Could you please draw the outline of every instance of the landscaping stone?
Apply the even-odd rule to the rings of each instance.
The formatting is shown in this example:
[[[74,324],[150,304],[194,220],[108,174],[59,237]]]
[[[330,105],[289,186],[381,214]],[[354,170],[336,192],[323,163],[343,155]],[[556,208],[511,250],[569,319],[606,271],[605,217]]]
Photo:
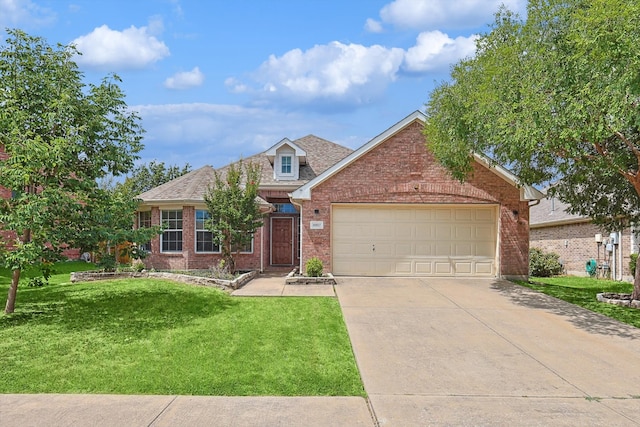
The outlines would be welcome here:
[[[596,297],[599,302],[607,303],[622,306],[634,308],[640,308],[640,300],[631,300],[631,294],[621,293],[615,293],[607,292],[605,293],[598,293]]]
[[[255,271],[245,273],[233,280],[226,280],[166,272],[150,272],[146,271],[140,272],[107,272],[86,271],[71,273],[71,283],[80,282],[102,280],[109,280],[123,278],[157,278],[177,281],[182,283],[215,287],[227,291],[235,290],[241,287],[256,276],[259,272]]]
[[[316,285],[320,284],[331,285],[335,285],[336,283],[334,276],[330,273],[327,274],[320,277],[310,277],[297,274],[296,269],[287,276],[285,280],[285,284],[290,285]]]

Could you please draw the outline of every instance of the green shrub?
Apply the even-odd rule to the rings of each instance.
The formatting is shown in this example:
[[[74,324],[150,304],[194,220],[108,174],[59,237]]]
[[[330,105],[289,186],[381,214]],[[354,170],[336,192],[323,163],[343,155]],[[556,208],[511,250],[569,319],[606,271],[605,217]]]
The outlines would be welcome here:
[[[548,277],[558,275],[562,272],[562,265],[559,261],[559,255],[552,252],[546,253],[537,248],[531,248],[529,252],[529,275],[535,277]]]
[[[142,261],[138,259],[139,260],[134,260],[132,263],[132,269],[136,272],[143,272],[141,271],[145,270],[145,265]]]
[[[97,266],[105,272],[113,272],[117,270],[118,264],[116,259],[114,255],[110,254],[104,254],[100,259],[98,263],[97,262]]]
[[[632,253],[631,255],[630,253],[629,270],[631,275],[635,277],[636,266],[638,257],[638,254],[636,253]]]
[[[306,275],[309,277],[318,277],[322,276],[323,270],[323,264],[321,260],[317,257],[313,257],[307,261],[306,266]]]

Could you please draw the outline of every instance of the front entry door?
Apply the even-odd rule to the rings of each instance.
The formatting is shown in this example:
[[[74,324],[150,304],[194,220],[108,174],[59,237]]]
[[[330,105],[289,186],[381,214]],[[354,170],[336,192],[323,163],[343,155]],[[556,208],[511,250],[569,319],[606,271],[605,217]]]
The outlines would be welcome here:
[[[293,217],[282,217],[278,218],[271,218],[271,265],[293,265],[293,251],[294,247],[293,243],[294,219]]]

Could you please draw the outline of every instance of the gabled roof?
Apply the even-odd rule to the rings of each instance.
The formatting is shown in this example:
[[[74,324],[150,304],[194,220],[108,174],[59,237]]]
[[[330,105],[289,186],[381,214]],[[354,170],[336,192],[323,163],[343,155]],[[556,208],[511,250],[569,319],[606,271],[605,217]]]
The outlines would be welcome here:
[[[209,184],[214,181],[214,167],[207,165],[190,172],[177,178],[145,192],[137,197],[143,201],[149,203],[156,202],[178,202],[185,203],[201,202]]]
[[[294,155],[299,158],[301,165],[306,164],[306,151],[291,141],[287,138],[285,138],[267,150],[265,154],[273,166],[274,160],[277,154],[277,152],[281,147],[288,146],[294,151]]]
[[[426,115],[419,111],[415,111],[371,140],[367,143],[310,181],[294,191],[290,195],[293,200],[310,200],[312,189],[340,171],[387,140],[394,135],[414,122],[418,121],[423,124],[426,122]],[[484,165],[507,182],[520,189],[521,196],[521,200],[536,200],[545,197],[542,193],[533,187],[529,186],[523,186],[519,184],[517,177],[506,169],[490,161],[487,157],[474,153],[475,160]]]
[[[294,141],[283,140],[266,151],[242,160],[244,162],[252,162],[261,166],[262,170],[260,188],[275,188],[282,187],[288,192],[304,184],[315,177],[352,152],[353,150],[318,137],[313,135],[309,135]],[[209,185],[214,179],[214,168],[210,166],[204,166],[141,194],[137,197],[147,204],[162,204],[201,203],[205,201],[203,197]],[[288,141],[293,148],[297,147],[300,153],[304,152],[306,157],[306,164],[301,165],[299,179],[294,181],[278,181],[274,178],[273,169],[267,154],[270,149],[280,146]],[[224,174],[229,165],[218,169],[219,173]]]

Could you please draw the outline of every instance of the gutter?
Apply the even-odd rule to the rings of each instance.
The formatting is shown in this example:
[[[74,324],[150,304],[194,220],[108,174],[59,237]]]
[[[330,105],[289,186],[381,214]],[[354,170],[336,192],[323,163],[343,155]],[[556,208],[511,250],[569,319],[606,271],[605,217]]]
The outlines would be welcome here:
[[[300,247],[299,272],[301,274],[303,270],[302,266],[303,256],[302,236],[304,228],[303,225],[303,208],[302,203],[297,203],[293,198],[291,194],[292,193],[288,194],[290,200],[293,205],[299,207],[300,211],[300,219],[299,217],[300,225],[300,232],[299,239],[298,243]]]

